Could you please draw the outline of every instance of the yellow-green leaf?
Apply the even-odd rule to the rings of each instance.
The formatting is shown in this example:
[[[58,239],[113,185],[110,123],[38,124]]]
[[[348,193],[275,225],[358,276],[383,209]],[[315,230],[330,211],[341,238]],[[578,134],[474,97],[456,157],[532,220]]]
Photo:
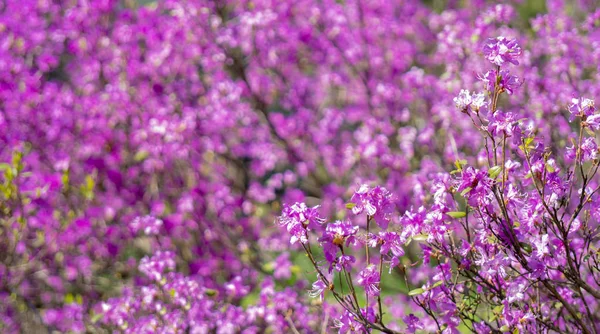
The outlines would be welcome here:
[[[446,214],[453,218],[462,218],[467,216],[466,212],[458,211],[456,212],[447,212]]]

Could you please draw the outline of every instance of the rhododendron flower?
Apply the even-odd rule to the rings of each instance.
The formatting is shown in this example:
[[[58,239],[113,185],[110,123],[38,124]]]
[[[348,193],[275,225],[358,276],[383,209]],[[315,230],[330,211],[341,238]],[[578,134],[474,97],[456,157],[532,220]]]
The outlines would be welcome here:
[[[465,196],[469,202],[470,205],[479,205],[487,201],[487,196],[491,185],[491,181],[486,171],[479,171],[470,166],[463,170],[461,178],[459,181],[457,191]]]
[[[143,231],[144,234],[149,235],[155,235],[159,233],[160,229],[163,224],[163,221],[153,216],[146,216],[142,217],[136,217],[130,224],[131,227],[134,233],[137,233],[139,231]]]
[[[144,273],[146,276],[155,281],[161,281],[166,271],[175,269],[175,253],[168,251],[158,251],[151,257],[144,257],[141,261],[139,267],[140,272]]]
[[[505,62],[509,62],[517,66],[519,63],[517,59],[521,56],[521,48],[518,44],[515,39],[511,40],[501,36],[500,37],[488,39],[483,49],[483,52],[487,60],[498,66],[502,66]]]
[[[305,203],[298,203],[298,202],[291,206],[285,206],[280,217],[278,217],[278,223],[281,225],[286,227],[288,231],[292,236],[289,243],[293,244],[298,240],[302,243],[306,243],[307,239],[306,232],[320,224],[324,223],[325,220],[319,216],[318,210],[319,206],[316,206],[311,208],[307,207]]]
[[[338,251],[345,245],[354,244],[356,241],[355,236],[358,231],[358,226],[353,226],[349,221],[339,221],[335,223],[328,224],[320,240],[325,255],[325,259],[330,263],[330,272],[334,265],[339,272],[343,268],[347,268],[350,264],[354,262],[354,257],[350,256],[343,256],[338,259],[337,256]]]
[[[356,334],[368,332],[365,328],[360,322],[356,320],[355,315],[345,310],[344,312],[339,318],[335,320],[335,327],[338,328],[338,333],[343,334]]]
[[[310,292],[310,296],[314,298],[318,296],[321,302],[322,301],[324,300],[324,293],[327,288],[326,284],[319,278],[312,284],[312,289]]]
[[[334,223],[327,224],[326,228],[320,241],[323,242],[328,242],[333,244],[337,246],[341,246],[345,245],[354,244],[356,240],[355,236],[358,231],[359,227],[354,225],[350,222],[345,220],[343,221],[338,221]]]
[[[507,137],[512,137],[515,130],[518,127],[516,115],[510,112],[503,112],[498,110],[490,117],[488,126],[488,130],[494,135],[498,135],[503,134]]]
[[[456,106],[457,109],[461,111],[466,111],[469,106],[470,106],[472,102],[472,98],[470,92],[467,90],[461,90],[458,96],[454,98],[454,102]]]
[[[569,105],[568,109],[570,116],[569,120],[572,121],[577,117],[581,117],[585,120],[588,116],[589,117],[593,116],[595,109],[594,100],[586,98],[573,98],[570,105]],[[594,124],[597,122],[594,118],[591,123]]]
[[[406,240],[401,237],[398,233],[389,231],[380,232],[379,237],[381,243],[380,254],[384,255],[391,251],[395,257],[400,257],[404,255],[404,250],[403,246]]]
[[[518,77],[512,74],[507,70],[502,69],[498,74],[495,70],[488,71],[478,78],[484,83],[485,90],[492,92],[494,91],[497,84],[500,92],[505,92],[510,95],[512,95],[514,91],[522,85],[523,81]]]
[[[379,291],[380,275],[375,265],[369,265],[359,273],[359,276],[357,281],[359,285],[363,287],[368,295],[373,296],[379,296]]]
[[[339,257],[338,257],[336,261],[335,262],[334,267],[338,272],[344,270],[350,270],[352,265],[356,262],[355,257],[350,255],[343,255]]]
[[[387,228],[389,222],[391,218],[390,215],[394,208],[394,205],[392,201],[392,194],[385,188],[378,186],[371,188],[366,185],[362,185],[353,195],[350,201],[356,205],[352,209],[353,214],[359,214],[363,212],[366,212],[368,216],[372,217],[381,228]]]
[[[418,330],[420,330],[424,329],[423,325],[421,323],[420,319],[413,314],[411,313],[403,318],[403,320],[407,327],[407,332],[410,333],[414,333]]]

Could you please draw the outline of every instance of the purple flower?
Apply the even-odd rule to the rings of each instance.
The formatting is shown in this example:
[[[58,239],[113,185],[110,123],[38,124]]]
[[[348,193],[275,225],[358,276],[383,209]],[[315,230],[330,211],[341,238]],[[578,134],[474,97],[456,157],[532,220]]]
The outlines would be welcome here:
[[[568,108],[570,115],[569,121],[573,121],[577,117],[581,117],[585,121],[589,117],[593,116],[595,109],[594,100],[589,99],[585,98],[573,98],[571,103]],[[592,124],[597,124],[597,119],[593,117]]]
[[[319,240],[323,242],[328,242],[338,246],[353,244],[355,243],[355,236],[360,227],[352,225],[352,223],[348,221],[337,221],[337,222],[328,224],[323,235],[323,237]]]
[[[338,329],[338,333],[343,334],[352,333],[352,334],[356,333],[357,334],[361,333],[369,332],[369,330],[365,329],[363,325],[358,321],[356,319],[354,315],[348,311],[344,311],[344,312],[339,318],[335,320],[335,325]]]
[[[507,298],[509,303],[512,303],[518,301],[522,301],[525,297],[525,291],[527,287],[527,281],[523,279],[522,279],[515,281],[511,282],[511,283],[507,289]]]
[[[500,37],[488,39],[486,43],[483,48],[483,52],[487,60],[498,66],[502,66],[505,62],[509,62],[515,65],[519,64],[517,58],[521,56],[522,51],[520,47],[517,43],[515,39],[510,40],[504,37],[500,36]]]
[[[175,269],[175,253],[168,251],[158,251],[151,257],[144,257],[140,262],[138,269],[148,277],[153,280],[158,282],[162,280],[166,271]]]
[[[471,104],[472,102],[472,98],[470,92],[467,90],[461,90],[458,96],[453,99],[457,109],[462,112],[466,111]]]
[[[287,230],[292,236],[289,243],[294,244],[298,239],[301,243],[305,243],[308,241],[307,236],[307,232],[312,226],[313,228],[325,222],[325,220],[319,216],[318,210],[319,206],[315,206],[311,208],[307,207],[305,203],[296,202],[294,205],[290,206],[285,205],[282,211],[282,215],[278,217],[278,222],[281,226],[285,226]]]
[[[342,269],[350,270],[351,266],[355,263],[355,257],[350,255],[342,255],[336,260],[334,268],[338,271],[338,272],[344,270]]]
[[[515,114],[508,112],[503,112],[498,110],[491,116],[488,125],[488,129],[494,136],[504,134],[508,137],[512,137],[515,130],[518,126],[518,120]]]
[[[544,234],[534,238],[533,242],[535,247],[535,254],[538,259],[542,259],[545,255],[548,255],[550,251],[549,248],[549,236],[548,234]]]
[[[420,321],[420,319],[413,314],[412,313],[404,317],[403,316],[403,321],[404,321],[407,327],[407,332],[410,333],[414,333],[418,330],[420,330],[424,328]]]
[[[392,201],[393,195],[386,189],[379,186],[372,188],[366,185],[363,185],[352,195],[351,202],[356,205],[352,208],[352,212],[357,215],[365,211],[369,217],[373,217],[378,225],[382,228],[387,228],[391,214],[394,209],[394,205]]]
[[[312,284],[312,289],[309,293],[310,296],[314,298],[318,296],[319,296],[321,302],[322,301],[324,300],[324,292],[327,288],[326,284],[319,278]]]
[[[485,101],[485,95],[482,93],[474,93],[473,95],[467,90],[461,90],[458,96],[453,99],[457,109],[462,112],[470,111],[479,112],[480,109],[485,106],[486,102]]]
[[[469,166],[463,170],[460,181],[459,179],[457,192],[464,194],[465,197],[471,205],[476,205],[488,202],[486,197],[491,187],[491,181],[486,171],[479,171],[470,166]]]
[[[382,244],[380,249],[380,253],[385,256],[390,250],[395,257],[400,257],[404,255],[404,250],[403,246],[406,240],[399,235],[399,234],[395,232],[386,231],[384,232],[380,232],[379,237]]]
[[[500,70],[499,74],[495,70],[491,70],[478,77],[484,84],[484,88],[488,91],[493,92],[495,89],[497,83],[498,85],[498,89],[502,92],[506,92],[511,96],[515,90],[521,86],[523,82],[520,78],[516,76],[511,74],[508,70]]]
[[[336,270],[340,271],[344,268],[348,268],[348,266],[354,262],[354,258],[350,256],[343,256],[338,259],[337,254],[338,250],[345,245],[355,244],[356,241],[355,236],[358,231],[358,226],[353,226],[349,221],[338,221],[335,223],[328,224],[322,236],[319,240],[323,248],[325,259],[329,262],[330,266],[329,270],[330,272],[335,264]]]
[[[596,159],[598,154],[598,146],[595,139],[596,138],[590,137],[584,139],[581,145],[581,156],[582,162],[584,162]]]
[[[364,288],[366,293],[371,296],[378,296],[380,291],[379,288],[380,279],[380,275],[375,265],[369,265],[359,273],[358,284]]]
[[[594,114],[590,116],[585,120],[585,124],[591,128],[593,130],[599,130],[600,128],[600,114]]]
[[[163,221],[153,216],[149,216],[137,217],[129,224],[134,233],[137,233],[142,230],[145,235],[156,235],[160,232],[160,228],[163,224]]]

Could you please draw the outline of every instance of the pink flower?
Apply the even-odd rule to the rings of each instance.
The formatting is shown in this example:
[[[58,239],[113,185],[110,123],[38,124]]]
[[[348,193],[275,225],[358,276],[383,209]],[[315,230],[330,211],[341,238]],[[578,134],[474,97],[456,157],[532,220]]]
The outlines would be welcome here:
[[[522,52],[520,47],[517,43],[515,39],[510,40],[501,36],[494,39],[492,38],[488,39],[484,47],[483,48],[483,52],[487,60],[498,66],[502,66],[505,62],[509,62],[515,65],[519,64],[516,58],[520,57]]]
[[[392,194],[385,188],[378,186],[371,189],[366,185],[362,185],[354,194],[350,201],[356,205],[352,208],[352,212],[357,215],[366,210],[367,215],[375,219],[376,223],[382,228],[387,228],[394,205],[392,202]]]

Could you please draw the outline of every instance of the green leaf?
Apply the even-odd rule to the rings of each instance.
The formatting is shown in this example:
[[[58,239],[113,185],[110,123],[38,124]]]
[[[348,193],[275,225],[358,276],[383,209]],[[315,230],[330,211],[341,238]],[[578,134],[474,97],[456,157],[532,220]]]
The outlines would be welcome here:
[[[11,166],[11,165],[7,163],[0,163],[0,170],[6,170],[12,167]]]
[[[522,247],[524,251],[529,254],[532,252],[532,247],[531,245],[524,242],[520,242],[519,245],[520,243],[521,249]]]
[[[104,314],[103,313],[99,313],[97,314],[93,314],[91,317],[91,321],[93,324],[97,322],[102,318],[103,318]]]
[[[140,162],[144,160],[149,156],[149,152],[144,150],[141,150],[137,152],[136,153],[134,156],[134,161],[136,162]]]
[[[495,167],[491,167],[488,171],[489,177],[492,179],[494,179],[499,176],[502,170],[502,167],[500,166],[493,166]]]
[[[438,281],[434,283],[431,287],[432,288],[438,287],[439,286],[443,284],[443,281]]]
[[[462,191],[461,194],[463,196],[472,190],[472,188],[470,187],[468,187]]]
[[[64,296],[64,303],[67,304],[72,304],[75,300],[74,296],[70,293],[69,293]]]
[[[356,205],[355,203],[349,202],[351,203],[346,203],[345,205],[347,209],[353,209]]]
[[[554,167],[548,164],[546,164],[546,170],[550,173],[555,172],[555,171]]]
[[[409,297],[410,296],[414,296],[419,295],[425,292],[426,291],[422,288],[416,288],[418,289],[414,289],[408,292]]]
[[[415,235],[415,236],[411,238],[416,241],[424,241],[428,239],[428,235],[426,234],[418,234],[420,235]]]
[[[502,326],[499,330],[502,332],[508,332],[510,329],[510,327],[506,325]]]
[[[467,161],[463,159],[459,160],[456,160],[454,164],[458,171],[462,171],[462,167],[467,164]]]
[[[446,214],[453,218],[462,218],[467,216],[466,212],[458,211],[456,212],[447,212]]]

